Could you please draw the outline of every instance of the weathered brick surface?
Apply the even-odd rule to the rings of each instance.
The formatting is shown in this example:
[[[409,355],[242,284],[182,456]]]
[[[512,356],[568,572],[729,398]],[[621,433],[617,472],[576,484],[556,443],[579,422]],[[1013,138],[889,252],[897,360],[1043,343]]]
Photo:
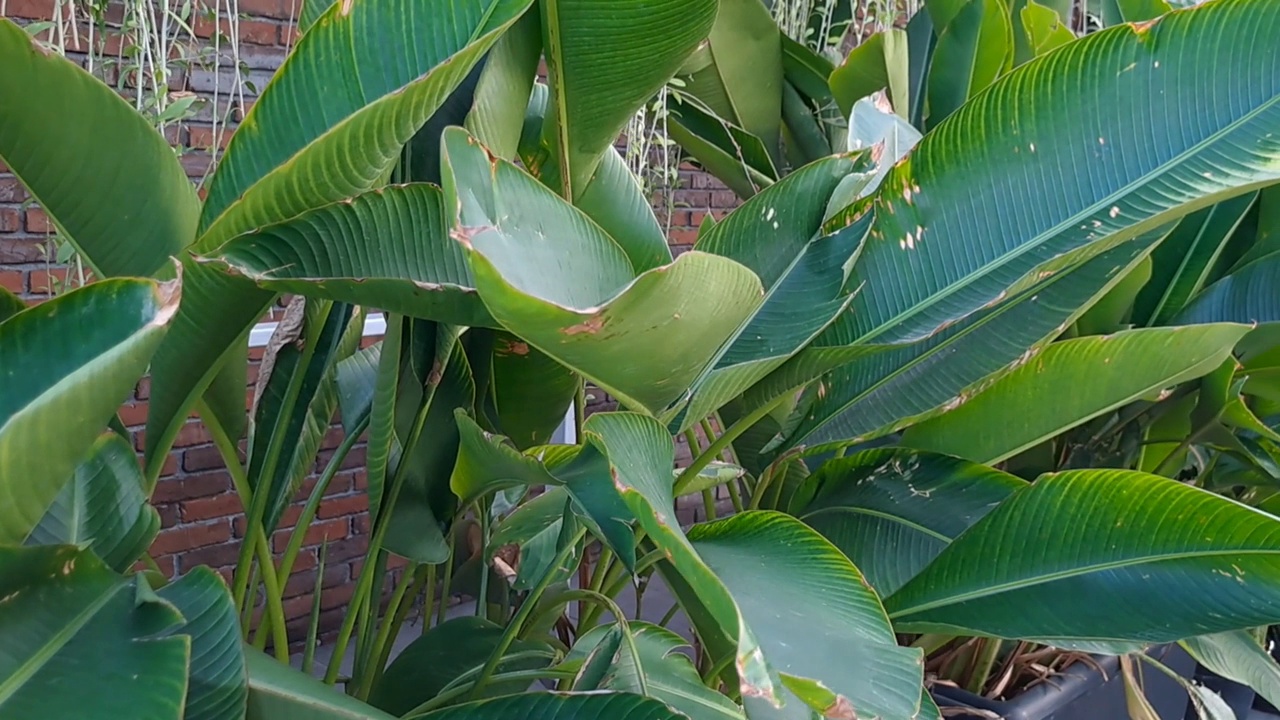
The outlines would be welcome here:
[[[233,76],[225,37],[221,39],[222,54],[215,66],[211,42],[196,49],[207,61],[178,69],[171,84],[174,90],[193,92],[205,101],[191,120],[165,130],[170,143],[182,147],[181,164],[195,183],[209,172],[215,147],[224,148],[231,137],[221,123],[241,119],[283,60],[295,37],[294,21],[300,0],[239,0],[240,18],[234,24],[202,17],[192,24],[198,38],[211,39],[216,29],[225,34],[238,30],[244,105],[228,96]],[[206,429],[193,417],[179,432],[152,498],[162,518],[162,529],[151,551],[158,567],[171,577],[206,563],[230,578],[245,531],[245,520],[230,477]],[[291,638],[306,633],[321,543],[327,543],[326,566],[323,571],[321,629],[337,628],[366,548],[368,528],[364,446],[355,447],[331,483],[294,566],[293,576],[284,581]],[[52,223],[6,166],[0,162],[0,285],[35,304],[66,287],[68,269],[55,265]],[[683,166],[670,219],[672,249],[678,253],[691,249],[704,216],[723,217],[736,203],[734,195],[713,177]],[[150,379],[145,377],[121,409],[121,420],[130,428],[139,452],[145,445],[144,427],[151,395]],[[49,19],[54,0],[6,0],[4,14],[20,23]],[[271,541],[274,550],[282,550],[316,481],[315,474],[303,484]],[[335,425],[323,440],[317,473],[343,439],[341,429]],[[680,504],[679,515],[685,522],[702,518],[701,497]],[[617,405],[601,391],[593,389],[589,412],[613,409]],[[116,54],[122,45],[118,35],[107,35],[104,48]],[[256,378],[260,350],[251,354],[250,383]],[[113,3],[107,19],[119,24],[121,8]],[[85,66],[85,55],[71,50],[68,58]],[[106,79],[113,83],[119,78],[107,67]],[[680,446],[679,456],[687,459],[688,450]],[[727,500],[720,498],[721,513],[727,509]]]

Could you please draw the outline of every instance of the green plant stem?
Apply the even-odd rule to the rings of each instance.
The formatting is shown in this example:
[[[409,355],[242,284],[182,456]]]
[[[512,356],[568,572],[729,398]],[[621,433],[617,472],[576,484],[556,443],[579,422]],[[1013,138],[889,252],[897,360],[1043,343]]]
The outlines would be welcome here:
[[[713,689],[717,689],[720,684],[719,677],[736,658],[736,653],[730,652],[723,657],[711,666],[703,677],[703,684],[709,688]]]
[[[327,551],[328,543],[326,539],[321,545],[318,557],[317,572],[313,590],[313,599],[306,642],[301,663],[301,671],[309,676],[313,672],[315,651],[318,644],[319,618],[321,608],[320,604],[323,578],[327,560]]]
[[[1152,472],[1152,474],[1159,475],[1164,475],[1181,454],[1188,451],[1193,444],[1208,430],[1212,427],[1213,423],[1218,419],[1216,415],[1212,421],[1195,430],[1191,433],[1171,452],[1165,457],[1161,461]]]
[[[348,455],[369,425],[369,416],[366,415],[343,440],[333,454],[319,478],[300,514],[280,562],[280,576],[289,577],[301,549],[308,528],[316,515],[328,488]]]
[[[744,505],[739,486],[740,479],[736,478],[729,481],[727,485],[730,498],[735,513],[740,513],[744,511]]]
[[[435,605],[435,596],[437,589],[437,565],[429,565],[428,568],[426,585],[423,594],[423,607],[421,615],[422,634],[425,634],[431,625],[432,615]]]
[[[571,542],[566,543],[553,559],[549,569],[530,592],[513,618],[504,630],[502,635],[487,660],[474,686],[473,697],[478,696],[479,692],[492,676],[503,656],[531,616],[539,599],[551,584],[560,569],[576,550],[578,543],[585,534],[586,528],[579,528]]]
[[[451,532],[448,540],[449,558],[445,564],[444,576],[441,585],[439,603],[436,616],[436,625],[443,623],[447,612],[449,600],[451,596],[451,588],[454,565],[454,556],[456,543],[455,534]],[[424,627],[430,619],[426,618],[424,622]]]
[[[922,649],[926,657],[941,649],[956,639],[957,636],[941,634],[924,634],[911,643],[910,647]]]
[[[777,472],[779,465],[777,460],[765,468],[751,493],[751,499],[749,505],[750,510],[758,510],[760,507],[766,492],[772,484]]]
[[[480,574],[478,595],[476,605],[476,616],[487,619],[489,615],[489,587],[491,574],[488,559],[488,551],[490,530],[489,505],[483,497],[476,504],[476,513],[479,519],[480,533]]]
[[[731,446],[732,442],[788,399],[785,394],[762,406],[737,421],[703,451],[680,475],[675,482],[675,496],[679,497],[696,479],[701,471],[723,450]]]
[[[1003,642],[997,638],[987,638],[982,641],[981,648],[977,651],[965,689],[975,694],[981,694],[988,683],[989,677],[1002,649]]]
[[[356,696],[363,700],[367,700],[369,695],[381,677],[391,651],[392,638],[396,637],[406,618],[413,602],[405,602],[406,597],[411,600],[421,592],[428,575],[429,565],[419,565],[406,569],[396,587],[390,600],[382,623],[370,654],[374,661],[366,668]]]
[[[574,441],[579,444],[583,443],[583,435],[585,422],[586,400],[586,388],[584,379],[580,379],[576,390],[574,399],[575,423],[575,434]]]
[[[611,598],[595,591],[576,589],[571,589],[556,593],[548,604],[551,608],[558,607],[562,602],[566,603],[575,600],[592,602],[597,606],[606,609],[614,615],[616,622],[623,632],[623,640],[626,645],[638,671],[634,679],[637,685],[636,692],[641,695],[647,695],[648,691],[644,673],[639,671],[642,666],[639,652],[624,612]]]
[[[288,663],[288,645],[280,586],[268,543],[260,521],[254,523],[251,518],[247,518],[246,531],[233,579],[241,581],[234,584],[239,595],[233,594],[234,606],[244,611],[249,579],[253,565],[252,559],[257,554],[259,570],[266,592],[266,609],[262,623],[270,623],[273,633],[273,643],[276,657],[283,662]],[[212,413],[202,412],[206,427],[228,470],[243,507],[247,500],[255,495],[266,495],[252,493],[244,467],[240,462],[235,444]]]
[[[364,612],[365,605],[373,602],[370,596],[375,580],[375,568],[389,524],[389,519],[407,475],[408,463],[403,457],[397,468],[391,486],[388,490],[369,542],[369,548],[357,582],[356,590],[349,605],[334,645],[334,654],[324,680],[326,684],[335,684],[337,677],[338,667],[349,643],[358,617]],[[434,385],[418,411],[414,426],[403,447],[408,448],[415,447],[421,435],[429,409],[434,400]]]
[[[615,597],[625,586],[628,580],[625,574],[625,567],[619,562],[612,567],[601,592],[605,597]],[[665,553],[657,549],[648,553],[637,561],[635,571],[636,575],[643,572],[665,558]],[[596,605],[588,609],[585,618],[580,618],[579,627],[594,627],[598,620],[601,611]]]

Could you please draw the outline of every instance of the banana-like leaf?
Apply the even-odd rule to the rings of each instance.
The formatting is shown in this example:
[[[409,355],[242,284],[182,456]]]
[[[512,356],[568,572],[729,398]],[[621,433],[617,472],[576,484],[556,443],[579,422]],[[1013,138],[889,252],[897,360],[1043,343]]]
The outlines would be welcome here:
[[[585,189],[606,150],[611,147],[631,116],[666,83],[711,30],[719,4],[716,0],[636,0],[604,6],[593,0],[546,0],[540,3],[546,60],[551,90],[551,103],[543,133],[545,144],[550,148],[557,177],[543,176],[564,198],[577,199]]]
[[[892,343],[918,340],[1038,282],[1045,273],[1069,268],[1128,239],[1162,226],[1190,212],[1280,179],[1280,133],[1272,132],[1280,117],[1280,70],[1258,62],[1250,47],[1280,31],[1280,4],[1227,0],[1170,14],[1147,26],[1122,26],[1098,32],[1030,62],[996,81],[932,132],[889,175],[875,200],[876,223],[849,282],[877,290],[860,294],[842,320],[846,334],[863,342]],[[1238,82],[1225,85],[1220,81],[1225,67],[1240,73]]]
[[[662,701],[691,720],[742,720],[743,710],[724,695],[704,684],[693,662],[679,650],[688,646],[688,641],[668,629],[645,622],[632,622],[628,627],[636,650],[635,657],[624,644],[611,657],[611,662],[600,686],[612,690],[646,695]],[[583,662],[599,646],[604,638],[617,625],[600,625],[582,636],[565,657],[564,663]]]
[[[118,572],[127,572],[150,545],[161,527],[159,513],[148,504],[142,476],[132,444],[117,434],[110,432],[100,436],[90,449],[87,459],[77,467],[71,480],[61,491],[38,524],[26,539],[26,545],[75,545],[89,548],[110,567]]]
[[[513,718],[536,718],[540,720],[672,720],[677,717],[667,705],[658,700],[627,693],[588,693],[578,694],[546,693],[525,693],[459,705],[418,716],[422,720],[509,720]]]
[[[701,46],[680,72],[685,92],[699,99],[719,116],[759,138],[775,155],[779,146],[782,117],[783,69],[783,49],[782,34],[770,11],[758,0],[721,0],[706,44]]]
[[[839,334],[818,338],[813,344],[751,390],[745,396],[753,404],[800,385],[838,366],[806,393],[785,432],[785,448],[805,441],[813,449],[853,439],[871,439],[937,414],[960,397],[973,394],[1060,334],[1092,303],[1121,281],[1159,241],[1162,232],[1135,239],[1070,271],[1052,275],[1027,292],[968,319],[924,341],[903,347],[886,349],[856,345],[841,347]]]
[[[1014,0],[1011,7],[1013,24],[1014,64],[1019,65],[1068,43],[1074,40],[1076,36],[1070,29],[1069,20],[1053,8],[1032,0]]]
[[[582,446],[566,447],[567,452],[551,457],[541,457],[537,449],[524,455],[505,443],[505,439],[485,433],[459,408],[456,419],[461,440],[457,459],[450,477],[450,486],[464,507],[486,495],[509,488],[562,485],[581,509],[594,533],[611,547],[628,568],[634,567],[634,539],[625,507],[620,504],[608,480],[607,463],[594,449]]]
[[[800,484],[790,501],[790,513],[815,529],[844,552],[864,574],[868,582],[881,596],[890,596],[935,558],[951,541],[1027,483],[1021,479],[992,468],[945,455],[894,448],[871,450],[827,462]]]
[[[1086,337],[1055,343],[971,399],[963,397],[956,408],[907,430],[902,443],[912,447],[959,456],[985,463],[999,462],[1060,433],[1139,398],[1205,375],[1221,365],[1248,330],[1247,326],[1226,323],[1175,328],[1136,329],[1107,336]]]
[[[402,148],[445,101],[502,33],[530,6],[532,0],[434,0],[411,4],[400,0],[353,0],[334,4],[303,37],[236,132],[210,184],[194,252],[210,253],[241,233],[276,224],[311,210],[358,195],[380,184],[401,155]],[[183,420],[222,362],[234,362],[244,346],[238,342],[271,302],[274,293],[255,289],[252,283],[200,265],[188,257],[184,262],[188,292],[170,338],[156,354],[147,436],[148,475],[156,475]]]
[[[656,415],[681,398],[725,342],[762,302],[761,281],[747,268],[731,260],[698,252],[686,253],[673,264],[635,275],[626,253],[596,225],[517,167],[492,157],[462,130],[446,131],[446,207],[458,208],[454,233],[467,252],[481,298],[499,323],[534,347],[590,379],[629,406]]]
[[[463,674],[481,669],[503,635],[503,628],[483,618],[472,616],[465,616],[451,619],[428,630],[402,650],[381,676],[369,697],[370,704],[396,716],[401,716],[435,696]],[[521,653],[521,658],[503,662],[497,667],[498,672],[536,669],[549,665],[556,655],[546,643],[529,640],[516,640],[509,648],[508,653]],[[484,688],[482,697],[492,697],[520,692],[528,688],[528,683],[517,681],[513,683],[493,683]]]
[[[907,74],[909,65],[907,58],[908,42],[906,32],[894,27],[875,34],[851,50],[842,64],[831,73],[829,80],[831,91],[842,113],[847,117],[856,102],[880,90],[885,89],[895,111],[905,118],[911,105],[910,87]]]
[[[365,417],[371,413],[375,385],[384,343],[380,342],[357,351],[348,357],[339,361],[335,367],[335,377],[341,421],[345,432],[349,434],[353,433]]]
[[[572,371],[508,333],[497,333],[494,340],[488,390],[488,396],[493,408],[493,418],[497,431],[508,437],[522,450],[546,443],[562,423],[582,381]]]
[[[664,230],[657,220],[651,200],[616,148],[611,147],[603,153],[595,173],[574,203],[576,207],[597,223],[625,252],[636,272],[642,272],[671,262],[672,258]],[[524,115],[524,133],[520,136],[519,153],[523,165],[545,182],[555,180],[548,148],[541,144],[542,132],[545,123],[549,93],[547,85],[536,84]],[[552,171],[543,173],[545,167]]]
[[[363,332],[364,312],[354,312],[352,305],[296,297],[269,342],[260,367],[253,411],[255,429],[249,445],[247,475],[252,491],[267,493],[264,528],[268,535],[275,530],[285,509],[295,496],[304,478],[313,471],[320,443],[330,424],[337,404],[333,365],[354,351]]]
[[[732,652],[748,713],[752,719],[777,717],[780,703],[805,703],[822,712],[847,707],[871,716],[912,718],[919,706],[922,656],[897,646],[873,592],[863,582],[860,574],[839,551],[798,521],[778,513],[758,512],[739,515],[716,524],[698,526],[688,539],[675,521],[670,472],[675,453],[670,437],[655,420],[635,413],[594,414],[584,425],[586,440],[608,457],[613,483],[648,538],[669,555],[662,573],[697,626],[700,637],[714,657]],[[777,607],[791,608],[780,617]]]
[[[1259,259],[1280,251],[1280,185],[1274,185],[1261,189],[1258,194],[1256,225],[1252,237],[1245,238],[1249,245],[1231,267],[1234,271]]]
[[[386,713],[291,667],[286,666],[251,648],[245,648],[245,656],[248,674],[248,696],[246,720],[394,720],[395,716]]]
[[[670,106],[671,115],[668,130],[669,135],[707,171],[711,173],[742,198],[749,198],[778,179],[779,174],[766,147],[760,138],[716,115],[703,104],[693,98],[676,95],[676,102]]]
[[[1137,298],[1134,310],[1134,321],[1143,325],[1165,324],[1182,310],[1190,300],[1215,278],[1211,277],[1229,240],[1255,200],[1257,194],[1247,194],[1199,211],[1183,219],[1153,253],[1152,281],[1145,286]]]
[[[544,493],[523,502],[509,515],[496,525],[490,538],[490,546],[494,548],[516,547],[514,568],[516,575],[511,582],[512,588],[518,591],[529,591],[549,572],[553,571],[552,564],[562,535],[566,516],[566,504],[570,501],[565,487],[549,487]]]
[[[1106,27],[1123,23],[1137,23],[1151,20],[1171,11],[1171,7],[1166,0],[1102,0],[1101,7],[1101,20]]]
[[[183,720],[241,720],[245,715],[247,695],[245,658],[236,610],[229,590],[222,578],[215,570],[202,566],[158,590],[157,595],[174,606],[186,621],[173,633],[190,637],[189,681],[182,716]]]
[[[1219,676],[1247,685],[1273,705],[1280,703],[1280,664],[1257,641],[1248,631],[1241,630],[1200,636],[1186,639],[1180,643],[1198,662]]]
[[[1113,287],[1075,321],[1075,333],[1079,335],[1104,335],[1127,329],[1133,325],[1131,316],[1135,300],[1139,292],[1150,282],[1153,264],[1149,256],[1134,268],[1126,273],[1122,280]]]
[[[160,636],[182,623],[183,617],[174,606],[157,598],[140,576],[128,580],[107,569],[90,551],[72,546],[43,546],[31,548],[0,547],[0,629],[6,643],[0,655],[0,716],[16,718],[58,718],[166,720],[181,717],[188,686],[187,669],[192,642],[181,635]]]
[[[10,317],[0,325],[0,374],[5,378],[0,396],[0,510],[0,543],[21,543],[37,525],[143,373],[174,316],[180,297],[180,284],[116,278],[95,283]]]
[[[831,60],[802,43],[796,41],[782,33],[783,68],[784,78],[801,94],[814,104],[820,106],[835,102],[828,81],[835,67]]]
[[[694,526],[688,535],[694,549],[736,601],[741,619],[753,632],[773,670],[780,674],[788,704],[797,696],[816,709],[829,714],[843,707],[871,717],[913,717],[918,709],[919,690],[912,680],[923,668],[923,654],[897,645],[879,600],[858,571],[839,550],[787,515],[761,512],[741,514],[719,522]],[[747,702],[752,718],[771,714],[764,701]],[[789,608],[791,612],[777,613],[779,607]]]
[[[28,308],[24,300],[10,291],[4,288],[0,288],[0,323]]]
[[[1280,253],[1260,259],[1247,265],[1215,283],[1193,298],[1186,308],[1173,319],[1171,323],[1181,325],[1218,322],[1267,323],[1280,322],[1280,294],[1276,293],[1280,285]]]
[[[415,562],[436,564],[446,560],[450,553],[442,531],[456,510],[456,501],[447,481],[457,459],[460,438],[454,416],[456,409],[474,407],[475,382],[467,357],[457,341],[456,328],[420,321],[406,321],[393,409],[394,437],[387,466],[385,483],[380,492],[380,513],[389,524],[384,547]],[[398,487],[398,493],[393,499],[392,492]]]
[[[171,147],[149,122],[109,87],[66,59],[37,47],[36,41],[18,26],[0,17],[0,65],[6,69],[0,81],[0,158],[10,167],[52,219],[62,239],[72,242],[98,277],[152,275],[166,266],[169,258],[194,241],[201,203]]]
[[[885,602],[899,632],[941,632],[1043,640],[1051,644],[1076,640],[1162,642],[1273,623],[1280,619],[1280,520],[1202,490],[1156,476],[1125,470],[1082,470],[1046,475],[1011,497],[950,544],[931,564]]]
[[[823,221],[829,195],[851,174],[866,167],[865,156],[834,156],[806,166],[756,196],[700,237],[694,249],[739,261],[758,275],[767,289],[763,305],[738,330],[720,354],[710,372],[695,384],[693,399],[683,421],[685,427],[700,420],[768,374],[805,346],[846,308],[851,298],[844,290],[844,265],[853,257],[869,225],[856,223],[829,237],[815,238]]]
[[[473,106],[465,121],[465,128],[498,156],[512,161],[517,154],[525,122],[524,116],[534,87],[539,63],[541,59],[542,37],[539,11],[530,10],[500,38],[487,58],[474,95]]]
[[[474,284],[461,249],[448,235],[440,188],[423,183],[385,187],[304,214],[284,222],[234,238],[211,255],[211,262],[234,274],[241,275],[270,290],[354,303],[415,317],[468,326],[493,325],[474,289]]]
[[[927,89],[926,124],[934,127],[1011,68],[1014,57],[1014,30],[1009,8],[1003,0],[968,0],[942,28],[934,51]]]

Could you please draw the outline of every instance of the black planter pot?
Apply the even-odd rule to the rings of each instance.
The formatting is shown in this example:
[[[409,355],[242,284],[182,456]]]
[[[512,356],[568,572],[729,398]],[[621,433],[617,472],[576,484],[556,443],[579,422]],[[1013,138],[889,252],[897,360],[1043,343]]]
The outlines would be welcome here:
[[[1120,676],[1119,659],[1114,657],[1096,656],[1105,676],[1089,664],[1077,662],[1049,681],[1040,683],[1010,701],[992,701],[956,688],[935,687],[933,694],[940,707],[976,709],[990,711],[1007,720],[1120,720],[1128,717],[1123,680]],[[1188,705],[1187,693],[1176,681],[1155,669],[1143,665],[1143,676],[1147,698],[1162,720],[1182,720]],[[1170,645],[1152,649],[1150,655],[1184,677],[1191,678],[1196,666],[1195,661],[1178,646]],[[983,716],[975,714],[946,715],[949,719],[980,720]]]

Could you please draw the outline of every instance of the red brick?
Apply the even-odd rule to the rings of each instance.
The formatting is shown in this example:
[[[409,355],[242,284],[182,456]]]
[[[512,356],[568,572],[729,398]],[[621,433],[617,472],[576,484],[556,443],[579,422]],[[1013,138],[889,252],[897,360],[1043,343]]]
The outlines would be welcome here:
[[[216,447],[207,446],[184,450],[182,465],[183,469],[189,472],[204,470],[225,468],[225,465],[219,452]]]
[[[233,567],[238,560],[240,543],[227,543],[225,544],[207,546],[182,554],[180,561],[183,572],[188,572],[196,566],[205,565],[215,568],[222,568]]]
[[[0,208],[0,232],[17,232],[21,225],[20,218],[20,214],[17,208]]]
[[[149,409],[149,405],[144,402],[142,403],[131,403],[123,405],[119,408],[118,413],[122,423],[128,427],[136,427],[145,425]]]
[[[42,241],[32,238],[20,238],[0,238],[0,265],[43,262],[46,256],[45,245]]]
[[[335,541],[346,539],[350,534],[350,520],[346,518],[338,518],[325,521],[313,522],[306,530],[304,535],[303,546],[317,545],[326,540],[331,543]],[[276,552],[282,552],[288,544],[288,536],[278,534],[273,539],[273,547]]]
[[[672,245],[692,245],[697,241],[698,231],[695,229],[672,229],[669,235],[668,242]]]
[[[181,478],[166,478],[158,481],[152,500],[158,502],[183,501],[208,497],[226,493],[232,489],[232,483],[229,475],[225,471],[189,475]]]
[[[280,27],[280,45],[287,47],[291,47],[297,42],[298,36],[296,25],[285,25]]]
[[[213,130],[211,127],[201,126],[192,126],[188,128],[189,136],[188,144],[192,148],[207,150],[213,147],[215,142]],[[226,148],[232,135],[231,132],[223,131],[219,131],[219,144],[222,149]]]
[[[280,0],[240,0],[238,7],[239,11],[248,15],[285,20],[289,19],[289,4]]]
[[[28,196],[25,189],[16,177],[0,177],[0,202],[7,202],[16,203],[25,201]]]
[[[287,538],[281,542],[287,543],[287,539],[300,516],[302,508],[298,505],[292,505],[285,508],[277,525],[276,536]],[[247,520],[243,515],[238,515],[233,520],[233,534],[237,537],[244,537]]]
[[[321,503],[317,513],[320,518],[325,519],[342,516],[348,516],[367,513],[368,509],[368,496],[362,493],[353,495],[327,499]]]
[[[178,553],[231,540],[230,525],[227,521],[214,521],[214,522],[186,525],[162,531],[157,537],[151,548],[152,552],[160,554]]]
[[[167,455],[162,467],[160,474],[161,477],[167,477],[175,475],[178,471],[179,467],[179,461],[177,455],[172,454]]]
[[[183,521],[189,522],[225,517],[242,513],[244,509],[239,497],[232,493],[184,501],[181,504]]]
[[[26,292],[26,274],[20,271],[10,270],[2,270],[0,273],[0,286],[14,293],[20,294]]]
[[[163,555],[153,558],[161,573],[168,578],[173,578],[176,573],[176,567],[175,556],[171,555]]]
[[[353,595],[356,588],[356,583],[350,583],[340,586],[324,590],[321,595],[321,606],[322,610],[327,610],[345,607]]]
[[[150,377],[144,377],[139,381],[135,391],[135,397],[139,400],[145,400],[149,399],[151,387],[151,381]]]
[[[166,504],[156,503],[154,506],[160,518],[162,528],[172,528],[179,524],[180,518],[180,512],[177,504]]]
[[[51,18],[52,6],[50,0],[9,0],[5,7],[5,16],[12,17],[34,19],[47,19]]]
[[[55,229],[43,209],[33,206],[26,209],[26,228],[28,232],[39,233],[51,233]]]

